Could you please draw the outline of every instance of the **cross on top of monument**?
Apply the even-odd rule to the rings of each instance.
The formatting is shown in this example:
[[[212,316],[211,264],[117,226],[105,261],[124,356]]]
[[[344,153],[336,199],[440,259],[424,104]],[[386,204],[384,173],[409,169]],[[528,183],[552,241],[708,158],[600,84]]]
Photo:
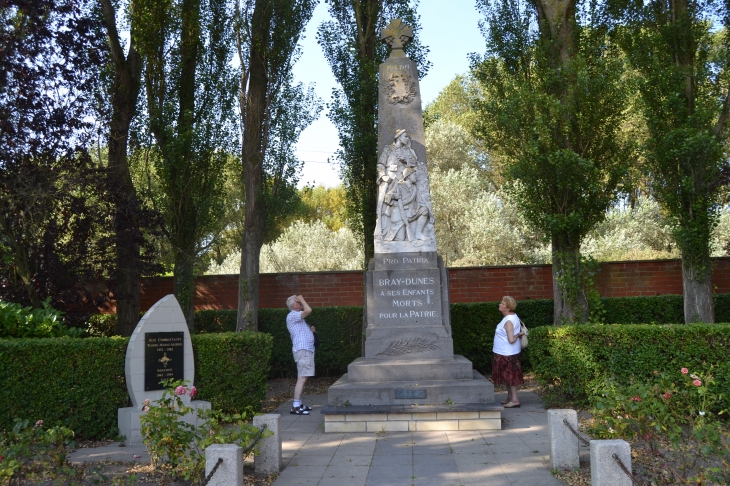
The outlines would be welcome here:
[[[413,38],[413,29],[400,19],[393,19],[381,32],[381,40],[389,45],[393,50],[398,49],[402,50]]]

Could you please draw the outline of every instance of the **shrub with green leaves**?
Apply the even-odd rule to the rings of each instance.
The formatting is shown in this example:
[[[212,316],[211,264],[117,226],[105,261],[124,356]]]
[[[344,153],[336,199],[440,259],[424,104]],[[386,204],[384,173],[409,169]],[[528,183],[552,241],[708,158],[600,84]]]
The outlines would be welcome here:
[[[587,325],[552,327],[540,327],[531,331],[528,353],[536,379],[546,390],[548,400],[553,397],[559,400],[587,404],[592,396],[601,395],[607,383],[615,382],[627,387],[631,383],[645,383],[653,379],[655,370],[659,373],[672,373],[682,368],[693,370],[708,370],[712,366],[713,381],[707,385],[706,392],[720,399],[708,411],[716,413],[730,407],[730,362],[727,358],[727,351],[730,347],[730,324],[658,325]]]
[[[140,418],[143,441],[155,468],[163,464],[168,464],[172,467],[165,470],[173,477],[198,482],[205,477],[205,448],[215,444],[235,444],[245,447],[260,435],[258,428],[249,424],[247,420],[255,414],[250,408],[243,414],[228,415],[212,410],[197,410],[197,415],[203,424],[197,425],[186,422],[186,418],[196,412],[191,406],[185,404],[181,397],[189,394],[192,399],[196,393],[195,386],[188,389],[183,381],[168,380],[162,398],[153,404],[146,400],[143,407],[143,414]]]
[[[306,321],[315,326],[322,344],[315,355],[316,372],[319,376],[345,374],[348,364],[361,355],[362,343],[362,307],[316,307]],[[498,308],[498,302],[451,303],[451,319],[455,353],[470,359],[478,371],[488,374],[491,370],[493,336],[496,326],[503,317]],[[683,322],[683,299],[681,295],[610,298],[601,298],[606,323],[635,324],[663,324]],[[287,308],[273,309],[259,309],[259,330],[271,334],[273,338],[270,377],[296,376],[296,368],[291,355],[291,341],[286,326]],[[199,335],[203,334],[235,331],[237,310],[202,310],[195,313],[195,332]],[[543,326],[553,326],[553,299],[535,299],[518,301],[517,313],[530,329]],[[717,319],[730,323],[730,294],[717,294],[715,298]],[[530,370],[530,353],[523,353],[523,366]],[[113,330],[113,316],[104,318],[106,329]]]
[[[68,448],[74,446],[74,432],[67,428],[58,426],[45,429],[43,420],[39,420],[34,423],[26,419],[15,419],[12,427],[8,430],[0,430],[0,484],[17,484],[22,480],[29,481],[35,484],[51,478],[58,480],[62,478],[70,479],[75,472],[66,465],[66,457]]]
[[[7,302],[0,300],[0,338],[35,338],[58,337],[80,337],[82,331],[75,328],[69,328],[65,326],[62,317],[63,313],[50,307],[50,297],[42,303],[42,308],[23,307],[19,304]]]
[[[75,431],[78,438],[116,437],[117,432],[117,409],[129,406],[124,367],[128,337],[79,339],[22,339],[0,340],[0,381],[4,386],[0,399],[0,429],[10,429],[16,417],[26,417],[32,420],[43,420],[48,426],[63,426]],[[196,368],[195,384],[199,391],[199,398],[210,401],[213,407],[228,413],[240,413],[251,407],[258,411],[265,396],[273,338],[265,333],[243,332],[192,336]]]

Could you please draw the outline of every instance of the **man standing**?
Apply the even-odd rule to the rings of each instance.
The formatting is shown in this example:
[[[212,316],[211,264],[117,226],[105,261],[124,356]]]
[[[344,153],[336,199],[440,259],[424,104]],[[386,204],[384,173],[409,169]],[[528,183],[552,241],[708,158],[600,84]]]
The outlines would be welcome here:
[[[313,311],[301,295],[291,295],[286,302],[287,307],[290,311],[287,317],[287,328],[290,333],[293,345],[292,349],[298,372],[298,377],[294,393],[294,402],[289,414],[302,415],[308,415],[312,409],[302,404],[301,397],[307,377],[314,376],[314,335],[315,327],[307,325],[304,319]]]

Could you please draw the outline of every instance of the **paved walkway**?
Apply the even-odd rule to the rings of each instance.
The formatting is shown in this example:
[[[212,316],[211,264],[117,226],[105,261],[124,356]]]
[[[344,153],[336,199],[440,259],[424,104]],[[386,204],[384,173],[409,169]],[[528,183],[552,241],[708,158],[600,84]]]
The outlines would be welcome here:
[[[326,486],[534,486],[563,485],[549,472],[549,447],[547,433],[547,415],[537,394],[527,391],[520,391],[521,408],[503,410],[503,431],[349,433],[324,433],[323,416],[320,412],[327,400],[326,395],[305,396],[305,402],[314,408],[310,416],[289,415],[291,400],[276,410],[282,416],[283,470],[273,486],[311,485]],[[92,449],[81,449],[69,455],[70,462],[118,461],[148,463],[150,459],[143,446],[119,447],[118,442],[108,446]],[[506,400],[506,392],[495,394],[498,401]],[[584,455],[588,448],[582,448]]]
[[[326,395],[304,396],[305,403],[315,408],[310,416],[289,415],[290,401],[276,410],[282,415],[284,469],[273,486],[313,485],[324,486],[507,486],[547,486],[564,484],[553,477],[549,469],[549,446],[547,432],[547,414],[537,395],[523,390],[520,394],[522,407],[518,409],[505,409],[503,413],[503,430],[478,432],[408,432],[360,433],[324,433],[323,416],[320,412],[327,399]],[[496,393],[496,400],[505,401],[507,392]]]

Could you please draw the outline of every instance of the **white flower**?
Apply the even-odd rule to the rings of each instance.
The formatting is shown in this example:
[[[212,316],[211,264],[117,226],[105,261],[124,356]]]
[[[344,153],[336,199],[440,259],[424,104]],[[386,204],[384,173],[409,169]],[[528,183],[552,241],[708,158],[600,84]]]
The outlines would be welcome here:
[[[608,432],[609,430],[609,433],[613,434],[614,433],[614,429],[610,427],[609,426]]]
[[[699,415],[702,416],[706,415],[705,414],[705,412],[703,411],[699,411]]]

